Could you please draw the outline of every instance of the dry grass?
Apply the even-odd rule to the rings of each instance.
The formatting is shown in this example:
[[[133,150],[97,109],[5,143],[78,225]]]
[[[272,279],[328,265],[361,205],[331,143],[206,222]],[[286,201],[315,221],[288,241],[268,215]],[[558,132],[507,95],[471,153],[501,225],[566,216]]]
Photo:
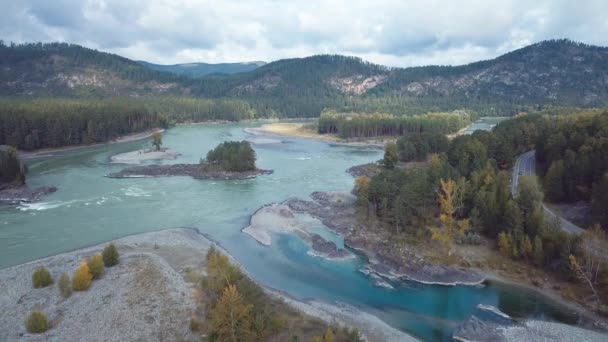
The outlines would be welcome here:
[[[309,124],[301,123],[271,123],[262,125],[259,129],[260,131],[283,136],[296,137],[315,139],[332,142],[337,142],[341,140],[336,136],[332,134],[319,134],[316,130],[316,125],[308,123]]]

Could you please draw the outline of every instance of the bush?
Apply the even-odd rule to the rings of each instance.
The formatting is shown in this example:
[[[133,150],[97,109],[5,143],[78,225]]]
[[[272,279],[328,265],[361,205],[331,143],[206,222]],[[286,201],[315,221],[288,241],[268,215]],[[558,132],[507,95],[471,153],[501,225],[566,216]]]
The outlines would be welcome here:
[[[78,291],[83,291],[88,289],[90,285],[92,279],[92,275],[86,262],[81,262],[80,266],[75,272],[72,281],[72,286],[73,290]]]
[[[60,277],[58,283],[59,290],[62,297],[65,298],[71,297],[70,296],[72,292],[72,289],[70,285],[70,281],[69,277],[67,273],[63,273]]]
[[[53,282],[51,275],[48,270],[44,267],[40,267],[33,273],[32,278],[33,287],[36,288],[40,288],[48,286],[52,284]]]
[[[87,262],[90,272],[94,280],[100,278],[104,271],[104,263],[100,254],[97,254],[90,258]]]
[[[46,317],[42,312],[38,311],[33,311],[28,318],[26,322],[26,328],[29,333],[42,333],[48,330],[48,321]]]
[[[106,246],[103,251],[102,254],[104,265],[107,267],[111,267],[117,265],[119,262],[119,254],[114,244],[109,244],[111,245]]]

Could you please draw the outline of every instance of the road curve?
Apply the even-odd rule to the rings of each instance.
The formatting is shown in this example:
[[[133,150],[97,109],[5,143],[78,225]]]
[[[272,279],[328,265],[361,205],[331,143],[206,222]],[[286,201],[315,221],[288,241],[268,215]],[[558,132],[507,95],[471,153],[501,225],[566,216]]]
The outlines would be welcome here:
[[[517,189],[519,177],[535,175],[535,151],[533,150],[521,155],[517,158],[512,172],[511,189],[512,195],[515,197],[517,193]],[[585,231],[571,222],[559,216],[560,225],[560,228],[565,231],[572,234],[580,234]],[[542,207],[546,219],[552,221],[556,219],[558,215],[547,207],[543,202]]]

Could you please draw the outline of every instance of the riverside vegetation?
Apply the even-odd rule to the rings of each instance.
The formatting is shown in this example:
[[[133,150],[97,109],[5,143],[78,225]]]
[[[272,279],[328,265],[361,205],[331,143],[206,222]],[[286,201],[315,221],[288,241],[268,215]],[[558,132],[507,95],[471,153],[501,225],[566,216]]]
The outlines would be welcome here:
[[[353,192],[358,198],[358,202],[364,229],[382,229],[391,233],[395,241],[418,241],[425,245],[437,240],[444,248],[443,262],[455,262],[459,256],[452,255],[455,246],[478,245],[488,238],[502,255],[528,267],[541,269],[566,283],[574,283],[580,278],[589,295],[577,298],[599,312],[608,314],[605,301],[608,295],[608,242],[602,217],[608,202],[601,200],[606,193],[599,194],[606,171],[608,112],[588,111],[557,118],[552,116],[528,115],[501,123],[491,132],[477,131],[471,135],[458,136],[449,143],[430,134],[412,135],[399,139],[396,144],[387,144],[381,168],[370,178],[364,175],[356,179]],[[570,159],[589,161],[576,167],[580,172],[577,185],[580,194],[592,199],[594,208],[603,208],[593,212],[596,227],[579,236],[569,234],[559,229],[559,223],[545,219],[541,207],[543,192],[535,177],[522,177],[516,197],[511,194],[509,169],[516,155],[537,147],[540,160],[552,160],[567,151]],[[402,162],[426,159],[416,167],[409,167]],[[544,176],[545,182],[552,185],[551,176],[551,171]],[[569,138],[558,139],[563,133]]]
[[[362,340],[357,330],[338,327],[326,327],[325,323],[301,313],[291,308],[279,299],[273,298],[266,294],[262,288],[241,272],[237,266],[231,264],[228,257],[212,248],[208,251],[206,258],[207,267],[205,276],[199,276],[195,294],[197,308],[191,320],[191,329],[200,333],[207,341],[294,341],[357,342]]]
[[[101,254],[97,254],[85,261],[81,262],[79,266],[74,273],[71,286],[69,276],[64,272],[60,277],[58,283],[58,289],[62,297],[65,299],[71,296],[72,290],[77,291],[84,291],[88,289],[93,279],[98,279],[103,273],[105,267],[113,267],[119,263],[119,255],[117,249],[112,243],[106,246]],[[31,333],[44,333],[51,327],[44,313],[40,311],[33,311],[26,321],[26,330]],[[52,277],[50,273],[45,267],[41,266],[32,274],[32,284],[34,288],[39,288],[48,286],[53,283]]]

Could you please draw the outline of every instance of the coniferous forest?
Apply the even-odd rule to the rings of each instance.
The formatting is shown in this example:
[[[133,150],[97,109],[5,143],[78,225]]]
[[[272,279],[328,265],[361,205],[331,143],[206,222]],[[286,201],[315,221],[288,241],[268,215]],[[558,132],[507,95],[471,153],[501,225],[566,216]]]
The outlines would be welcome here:
[[[542,267],[566,278],[571,277],[572,260],[583,259],[586,255],[582,245],[586,238],[569,234],[559,228],[559,223],[549,219],[544,215],[540,205],[544,195],[549,200],[556,194],[560,194],[559,201],[592,200],[592,223],[607,229],[608,224],[606,220],[608,167],[606,161],[608,154],[608,111],[587,111],[565,116],[527,115],[500,123],[492,132],[477,131],[471,135],[462,135],[448,142],[438,141],[430,134],[411,135],[398,140],[395,153],[386,145],[383,169],[370,179],[362,176],[357,179],[353,192],[357,197],[361,211],[380,220],[392,234],[407,234],[431,239],[441,235],[435,232],[435,221],[443,207],[445,194],[450,194],[454,226],[463,227],[461,233],[452,232],[449,239],[461,244],[479,244],[481,236],[494,240],[499,251],[508,257]],[[541,175],[539,183],[536,177],[521,176],[516,197],[511,194],[511,168],[517,155],[536,148]],[[400,161],[426,160],[425,166],[416,168],[404,167],[386,161],[394,153]],[[593,276],[605,287],[608,283],[607,273]],[[588,234],[602,234],[586,226],[589,230]],[[439,221],[444,222],[445,215],[442,211]]]

